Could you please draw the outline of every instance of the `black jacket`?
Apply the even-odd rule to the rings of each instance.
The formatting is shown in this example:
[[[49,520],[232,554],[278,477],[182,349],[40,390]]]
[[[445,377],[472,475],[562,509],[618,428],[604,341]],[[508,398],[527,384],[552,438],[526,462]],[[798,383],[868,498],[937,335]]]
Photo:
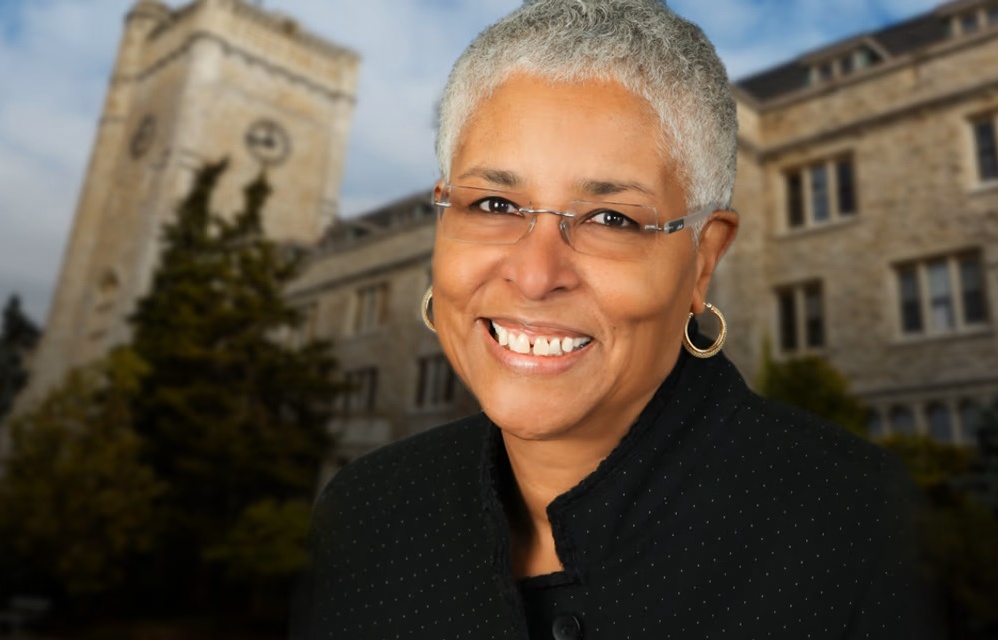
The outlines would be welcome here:
[[[297,626],[300,636],[319,639],[460,638],[490,639],[765,638],[787,639],[931,638],[923,603],[912,589],[907,487],[895,462],[878,448],[814,417],[765,401],[748,390],[735,368],[722,356],[702,361],[684,355],[622,442],[591,475],[547,508],[564,572],[516,581],[509,569],[507,524],[501,499],[512,481],[499,430],[480,414],[385,447],[344,468],[326,487],[316,505],[313,524],[314,572],[310,581],[311,600]]]

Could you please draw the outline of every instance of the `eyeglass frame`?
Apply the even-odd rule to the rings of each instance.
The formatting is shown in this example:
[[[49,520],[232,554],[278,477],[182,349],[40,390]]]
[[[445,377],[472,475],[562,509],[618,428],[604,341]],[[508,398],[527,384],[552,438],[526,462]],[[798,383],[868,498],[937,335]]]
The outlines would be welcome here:
[[[525,232],[514,242],[482,242],[456,239],[460,242],[496,246],[510,246],[519,243],[531,233],[536,224],[538,214],[545,213],[555,215],[563,219],[558,223],[563,239],[573,250],[578,251],[569,239],[571,234],[566,226],[566,219],[578,219],[581,215],[555,209],[539,208],[517,207],[513,208],[519,213],[530,216],[530,223]],[[657,231],[668,235],[682,230],[723,207],[715,203],[711,203],[706,206],[686,215],[667,222],[662,225],[643,225],[641,231]],[[527,196],[531,200],[527,194],[460,185],[442,184],[441,193],[457,188],[487,192],[492,191],[503,193]],[[659,214],[657,207],[630,203],[588,201],[579,199],[571,201],[607,206],[615,205],[639,206],[653,210],[657,218]],[[438,219],[443,216],[443,209],[452,207],[453,203],[432,198],[432,204],[438,208]]]

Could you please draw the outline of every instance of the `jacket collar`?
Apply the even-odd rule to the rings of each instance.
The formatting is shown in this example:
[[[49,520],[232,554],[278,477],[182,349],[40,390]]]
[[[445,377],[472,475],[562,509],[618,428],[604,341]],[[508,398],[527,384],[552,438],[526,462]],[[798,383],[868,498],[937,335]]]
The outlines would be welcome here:
[[[694,358],[682,351],[676,365],[619,444],[590,475],[551,503],[547,510],[559,556],[565,569],[548,577],[555,582],[584,582],[586,573],[614,557],[638,550],[657,519],[667,517],[669,496],[683,490],[682,486],[689,473],[698,466],[707,441],[749,392],[739,373],[722,354],[706,360]],[[501,496],[509,495],[514,481],[499,428],[490,422],[485,435],[481,471],[483,505],[495,533],[497,569],[510,576],[508,523]]]

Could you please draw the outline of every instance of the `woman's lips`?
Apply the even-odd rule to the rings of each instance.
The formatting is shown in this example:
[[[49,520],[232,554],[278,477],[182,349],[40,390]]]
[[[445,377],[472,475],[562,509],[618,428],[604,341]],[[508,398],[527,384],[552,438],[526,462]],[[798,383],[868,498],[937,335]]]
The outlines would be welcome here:
[[[588,336],[581,336],[574,332],[561,332],[556,329],[550,329],[546,331],[540,331],[533,329],[527,331],[516,327],[506,326],[495,320],[490,320],[490,333],[499,345],[508,350],[520,354],[529,354],[537,356],[560,356],[585,347],[592,342],[592,338]]]

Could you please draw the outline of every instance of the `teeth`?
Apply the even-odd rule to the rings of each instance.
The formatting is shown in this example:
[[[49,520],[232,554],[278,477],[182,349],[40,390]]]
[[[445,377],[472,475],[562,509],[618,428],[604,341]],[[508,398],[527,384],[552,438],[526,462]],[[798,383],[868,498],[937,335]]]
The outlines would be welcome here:
[[[532,346],[528,335],[509,330],[492,321],[492,326],[498,343],[514,352],[522,354],[531,354],[537,356],[557,356],[571,352],[591,342],[591,338],[551,337],[536,337]]]
[[[529,340],[526,334],[515,334],[509,338],[509,348],[516,353],[525,354],[530,353],[530,347]]]
[[[536,339],[533,348],[533,355],[542,355],[544,356],[549,355],[549,344],[546,338],[541,337]]]

